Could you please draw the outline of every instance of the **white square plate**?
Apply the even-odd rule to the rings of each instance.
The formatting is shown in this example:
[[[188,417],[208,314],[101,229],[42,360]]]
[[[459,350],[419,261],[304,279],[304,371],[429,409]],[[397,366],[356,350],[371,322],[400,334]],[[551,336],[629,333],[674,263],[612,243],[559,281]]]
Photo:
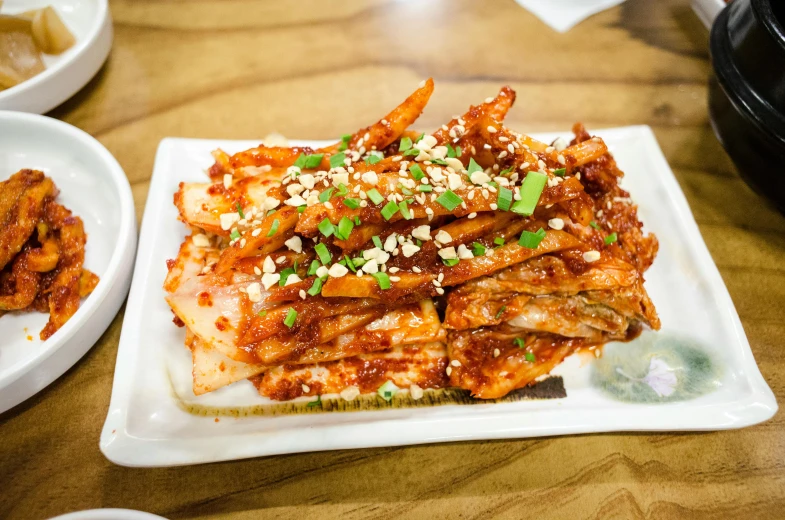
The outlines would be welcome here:
[[[652,268],[646,274],[646,286],[663,322],[662,331],[646,333],[632,343],[607,345],[602,359],[587,364],[579,354],[570,358],[555,371],[563,377],[567,398],[543,400],[519,400],[471,405],[451,404],[436,406],[382,406],[374,410],[346,412],[319,412],[277,415],[247,413],[271,404],[246,380],[197,398],[192,393],[190,354],[183,345],[183,330],[175,326],[161,286],[166,274],[166,259],[174,258],[185,232],[171,199],[181,181],[205,182],[204,170],[213,163],[209,152],[219,147],[231,153],[258,145],[257,141],[166,139],[159,146],[142,228],[135,272],[122,330],[110,408],[99,445],[104,454],[115,463],[132,466],[169,466],[307,451],[387,446],[449,441],[508,438],[611,431],[711,430],[743,427],[766,420],[778,410],[775,399],[758,370],[731,299],[701,237],[684,197],[648,126],[637,126],[600,131],[625,174],[623,184],[639,207],[640,218],[659,239],[661,248]],[[534,136],[549,143],[557,134]]]

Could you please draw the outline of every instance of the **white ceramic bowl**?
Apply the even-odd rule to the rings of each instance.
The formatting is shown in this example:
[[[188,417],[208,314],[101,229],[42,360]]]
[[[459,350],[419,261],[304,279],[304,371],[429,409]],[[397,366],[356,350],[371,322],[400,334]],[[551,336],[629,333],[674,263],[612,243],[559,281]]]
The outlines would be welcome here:
[[[55,517],[49,520],[167,520],[162,517],[148,513],[134,510],[122,509],[95,509],[75,512]]]
[[[0,110],[11,110],[38,113],[44,113],[59,105],[71,97],[84,86],[97,72],[108,56],[113,38],[113,28],[107,0],[4,0],[2,13],[14,13],[50,5],[54,7],[74,35],[77,44],[59,56],[45,56],[46,70],[32,78],[12,88],[0,91]]]
[[[124,172],[112,155],[96,140],[81,130],[60,121],[43,116],[13,112],[0,112],[0,180],[4,180],[21,168],[40,169],[53,179],[60,192],[57,200],[82,219],[88,236],[85,257],[85,266],[100,276],[100,282],[68,322],[46,341],[39,340],[39,333],[48,320],[48,314],[34,312],[24,313],[10,313],[0,317],[0,413],[32,396],[56,379],[84,355],[111,323],[124,300],[129,288],[136,243],[135,213],[130,187]]]

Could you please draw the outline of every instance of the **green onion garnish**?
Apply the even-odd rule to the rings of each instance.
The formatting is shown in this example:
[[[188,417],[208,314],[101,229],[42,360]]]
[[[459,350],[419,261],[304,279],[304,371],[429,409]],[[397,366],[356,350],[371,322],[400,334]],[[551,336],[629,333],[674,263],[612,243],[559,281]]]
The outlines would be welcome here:
[[[393,396],[400,390],[392,381],[388,380],[378,389],[377,394],[388,402],[392,400]]]
[[[305,154],[301,153],[296,160],[293,165],[294,166],[302,169],[305,166],[307,158]]]
[[[323,203],[327,202],[330,198],[331,197],[334,190],[334,189],[335,188],[331,187],[326,190],[320,193],[319,196],[319,201]]]
[[[493,241],[496,246],[502,246],[506,243],[505,242],[504,238],[500,237],[495,237]]]
[[[294,324],[296,320],[298,314],[296,310],[290,307],[284,320],[284,324],[289,328],[291,328]]]
[[[451,146],[448,142],[447,147],[448,151],[447,153],[447,157],[450,158],[455,158],[459,156],[460,154],[460,146],[457,147],[457,150]]]
[[[558,168],[553,171],[554,175],[562,177],[564,176],[566,172],[566,168]]]
[[[359,216],[355,216],[354,219],[355,226],[360,226],[361,224],[361,220],[360,220]]]
[[[414,143],[418,142],[424,138],[425,134],[426,133],[422,133],[415,139]]]
[[[418,191],[423,192],[431,192],[433,191],[433,187],[429,184],[425,184],[425,185],[422,184],[417,187]]]
[[[377,280],[379,287],[383,290],[390,289],[391,285],[389,277],[386,273],[382,272],[378,272],[371,275]]]
[[[445,160],[436,158],[433,158],[429,160],[434,164],[445,166],[449,165],[448,164]]]
[[[235,227],[230,234],[230,238],[233,240],[236,240],[240,238],[241,236],[238,230]]]
[[[321,399],[321,395],[317,395],[317,399],[315,401],[311,401],[306,404],[306,407],[309,408],[317,406],[321,406],[322,402]]]
[[[265,216],[269,216],[275,213],[277,211],[274,209],[272,209],[268,211]]]
[[[597,230],[601,230],[602,228],[598,225],[596,221],[591,221],[589,225],[593,228]]]
[[[510,167],[505,169],[500,172],[499,173],[500,176],[503,176],[510,172],[514,170],[514,166],[512,166]]]
[[[342,183],[339,183],[338,188],[337,195],[342,196],[346,196],[349,192],[349,191],[346,185]]]
[[[413,178],[418,181],[419,181],[426,176],[425,175],[421,168],[418,164],[414,164],[410,167],[410,171],[411,173]]]
[[[450,259],[442,259],[444,265],[451,267],[456,265],[461,261],[457,258],[452,258]]]
[[[236,208],[239,215],[241,219],[244,219],[245,217],[244,213],[241,206],[239,202],[237,203],[236,204]]]
[[[331,156],[329,160],[330,168],[336,168],[344,165],[344,162],[346,157],[344,153],[342,152]]]
[[[351,209],[355,209],[359,207],[360,205],[360,199],[354,198],[345,198],[343,201],[344,205]]]
[[[354,227],[354,222],[350,219],[344,216],[341,219],[338,224],[337,230],[335,233],[336,237],[342,240],[348,240],[349,237]]]
[[[307,292],[308,295],[315,296],[321,293],[322,285],[323,284],[322,279],[317,277],[316,279],[315,277],[313,284],[309,290]]]
[[[495,319],[499,319],[506,310],[506,306],[502,306],[498,311],[495,316]]]
[[[383,249],[383,245],[381,241],[379,236],[372,236],[372,241],[376,247],[380,248],[378,249]]]
[[[260,317],[265,317],[267,314],[267,310],[261,310],[257,315]]]
[[[528,216],[532,215],[535,209],[548,178],[545,174],[538,172],[530,171],[524,179],[520,190],[521,200],[517,201],[512,205],[511,210],[519,215]]]
[[[526,352],[525,355],[525,359],[530,362],[535,362],[536,360],[536,359],[535,355],[531,352]]]
[[[541,228],[536,232],[523,231],[519,240],[518,243],[521,246],[530,249],[536,249],[539,245],[546,235],[546,231],[542,228]]]
[[[604,244],[609,245],[616,242],[617,240],[617,234],[614,232],[604,238]]]
[[[306,206],[304,205],[300,205],[302,206],[298,206],[297,209],[298,213],[304,213],[305,209],[306,211]]]
[[[324,154],[315,154],[306,156],[305,167],[307,169],[311,169],[315,168],[319,166],[322,160]]]
[[[319,261],[315,260],[313,260],[308,269],[307,274],[308,276],[312,276],[316,274],[316,272],[321,265]]]
[[[348,144],[352,137],[352,135],[350,134],[344,134],[341,138],[341,144],[338,149],[339,151],[343,151],[347,149],[348,148]]]
[[[388,221],[398,212],[400,208],[397,203],[393,201],[389,201],[381,210],[381,215]]]
[[[290,267],[282,270],[280,274],[279,285],[279,286],[284,287],[289,276],[296,274],[296,268]]]
[[[324,243],[319,243],[314,246],[314,249],[323,265],[327,265],[331,262],[332,258],[331,254],[327,248]]]
[[[404,152],[412,148],[412,142],[411,138],[407,137],[404,137],[400,140],[399,149],[400,152]]]
[[[511,205],[513,198],[513,192],[505,187],[499,187],[498,190],[497,205],[499,210],[508,211]]]
[[[325,218],[318,226],[319,231],[326,237],[332,236],[335,231],[335,228],[328,218]]]
[[[355,267],[358,268],[362,267],[366,262],[364,258],[360,257],[352,258],[352,262]]]
[[[399,204],[399,206],[400,210],[403,217],[407,220],[410,220],[414,217],[408,207],[408,202],[404,201]]]
[[[266,236],[270,237],[274,236],[277,232],[279,228],[279,224],[280,224],[278,219],[274,219],[270,228]]]
[[[470,175],[475,172],[479,171],[483,171],[483,169],[478,163],[477,164],[473,158],[470,158],[470,161],[467,170],[468,175]]]
[[[356,267],[353,262],[348,256],[349,255],[345,255],[345,259],[346,267],[348,267],[352,272],[356,273]]]
[[[482,244],[478,242],[474,242],[472,245],[472,251],[474,256],[481,256],[485,255],[486,251],[486,247]]]
[[[381,161],[382,157],[379,153],[372,153],[365,158],[365,162],[371,165],[377,164],[377,163]]]
[[[421,151],[415,148],[411,148],[409,149],[402,154],[405,156],[415,156],[419,155],[420,152]]]
[[[515,345],[519,347],[520,348],[524,348],[525,344],[524,340],[521,338],[515,338],[514,341]]]
[[[398,189],[404,194],[408,196],[414,195],[413,194],[413,192],[401,184],[399,183],[397,186]]]
[[[451,212],[457,207],[463,203],[463,200],[451,190],[448,189],[435,200],[447,210]]]
[[[374,188],[369,190],[366,193],[368,197],[374,204],[378,204],[384,201],[385,200],[383,196]]]

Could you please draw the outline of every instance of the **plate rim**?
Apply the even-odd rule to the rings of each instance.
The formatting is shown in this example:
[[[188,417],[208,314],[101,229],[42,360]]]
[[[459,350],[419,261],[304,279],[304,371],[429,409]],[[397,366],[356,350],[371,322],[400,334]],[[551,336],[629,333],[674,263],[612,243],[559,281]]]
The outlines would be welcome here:
[[[119,200],[120,230],[116,247],[111,256],[106,269],[93,293],[86,298],[77,311],[58,331],[42,343],[39,353],[13,366],[10,372],[0,380],[0,391],[6,391],[44,363],[69,343],[83,327],[91,326],[90,319],[100,310],[103,303],[112,296],[120,285],[128,285],[130,281],[130,269],[123,264],[133,264],[136,242],[136,224],[135,211],[130,184],[121,166],[110,152],[97,140],[82,130],[65,122],[46,116],[30,113],[0,110],[0,121],[10,125],[21,123],[47,127],[53,131],[62,133],[87,145],[101,160],[106,166],[112,185],[117,192]],[[14,398],[0,401],[0,414],[31,397],[50,384],[78,361],[95,344],[92,343],[62,371],[48,372],[45,384],[38,383],[35,392],[20,400]],[[115,312],[107,323],[98,327],[100,331],[99,336],[108,328],[116,313]],[[125,290],[121,289],[120,305],[125,298]]]
[[[759,370],[732,299],[701,234],[684,194],[664,156],[654,133],[647,124],[594,130],[599,135],[627,132],[641,138],[648,158],[655,162],[654,167],[662,172],[661,181],[674,209],[690,234],[688,241],[701,262],[713,267],[703,274],[721,299],[720,310],[727,310],[742,351],[741,356],[751,392],[743,398],[697,407],[694,414],[686,420],[682,417],[675,421],[666,420],[655,426],[641,426],[640,412],[622,402],[610,409],[592,409],[589,413],[594,423],[601,413],[618,413],[618,406],[629,406],[629,412],[620,420],[609,421],[607,425],[581,427],[579,413],[572,412],[577,424],[539,428],[492,425],[493,416],[502,421],[507,412],[483,415],[481,427],[450,434],[443,428],[430,428],[427,419],[411,421],[416,428],[403,428],[397,432],[394,442],[374,440],[373,435],[351,435],[352,439],[335,441],[305,448],[280,449],[265,445],[264,432],[234,433],[220,436],[242,441],[225,450],[214,450],[215,436],[180,440],[177,449],[166,445],[170,440],[137,438],[125,431],[130,393],[133,387],[132,370],[122,371],[117,367],[135,365],[138,360],[130,343],[136,334],[132,329],[143,317],[139,303],[145,288],[135,280],[146,278],[153,264],[145,260],[153,254],[153,219],[166,195],[161,188],[166,182],[165,169],[174,143],[238,142],[245,143],[254,140],[163,138],[158,147],[141,229],[140,242],[131,290],[119,343],[117,361],[109,409],[99,443],[102,453],[115,464],[134,467],[154,467],[188,465],[263,456],[337,449],[351,449],[468,440],[480,440],[569,434],[634,431],[703,431],[740,428],[768,420],[778,409],[775,397]],[[317,427],[318,432],[334,432],[346,428],[371,431],[386,424],[397,423],[402,420],[396,418],[361,424],[342,424]],[[467,417],[442,418],[443,424],[478,423]],[[557,410],[537,410],[530,412],[533,418],[562,413]],[[291,428],[277,431],[297,436],[314,428]],[[537,136],[559,136],[566,132],[538,133]],[[293,140],[289,142],[318,144],[319,140]],[[337,434],[328,437],[341,439]]]

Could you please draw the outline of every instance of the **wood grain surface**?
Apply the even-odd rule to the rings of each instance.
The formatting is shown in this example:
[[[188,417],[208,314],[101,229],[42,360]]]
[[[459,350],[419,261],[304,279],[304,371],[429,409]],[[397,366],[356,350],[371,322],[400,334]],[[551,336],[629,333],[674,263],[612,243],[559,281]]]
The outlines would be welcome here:
[[[157,144],[163,137],[260,138],[273,131],[305,139],[331,138],[364,125],[383,114],[427,76],[435,77],[437,89],[419,125],[428,130],[507,83],[520,95],[507,123],[521,131],[566,130],[578,119],[591,128],[636,124],[651,125],[682,187],[739,312],[760,369],[780,401],[785,392],[785,220],[745,186],[712,133],[707,117],[708,35],[689,8],[687,0],[632,0],[588,19],[566,34],[557,34],[511,0],[334,1],[330,0],[112,0],[116,34],[110,61],[87,87],[52,114],[93,134],[117,157],[132,184],[138,219],[142,216]],[[67,373],[35,397],[0,416],[0,518],[42,518],[86,508],[121,507],[145,510],[170,518],[469,519],[487,518],[744,519],[785,518],[785,423],[782,412],[764,424],[738,431],[682,434],[608,434],[304,454],[172,469],[128,469],[110,464],[98,450],[99,433],[108,410],[122,311],[95,347]]]

